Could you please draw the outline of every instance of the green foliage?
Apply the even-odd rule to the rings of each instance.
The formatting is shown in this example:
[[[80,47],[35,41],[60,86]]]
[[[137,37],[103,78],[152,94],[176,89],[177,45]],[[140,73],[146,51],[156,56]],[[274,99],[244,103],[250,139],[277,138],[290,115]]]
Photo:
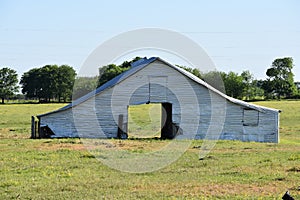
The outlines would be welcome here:
[[[221,75],[223,79],[225,88],[226,94],[234,98],[242,98],[245,86],[243,82],[243,77],[234,72],[230,72],[227,74],[223,72],[222,71]]]
[[[174,65],[181,68],[191,73],[197,77],[201,79],[203,78],[201,72],[200,73],[199,69],[195,68],[192,68],[184,66],[178,65]]]
[[[27,98],[38,98],[39,100],[43,99],[45,101],[50,101],[50,99],[55,98],[60,102],[62,98],[65,102],[69,98],[71,98],[72,90],[75,79],[76,72],[73,68],[67,65],[63,65],[59,66],[55,65],[47,65],[41,68],[34,68],[23,74],[21,78],[20,83],[22,86],[22,93],[26,95]]]
[[[224,76],[224,73],[223,72],[213,71],[209,71],[211,72],[204,73],[203,76],[203,80],[209,84],[213,87],[224,93],[225,93],[225,86],[223,80],[222,73]]]
[[[236,98],[248,100],[263,99],[266,97],[267,99],[274,98],[276,95],[278,99],[282,97],[287,98],[296,98],[300,95],[299,88],[298,91],[294,82],[292,70],[293,66],[293,58],[283,58],[281,59],[275,59],[273,63],[272,62],[272,67],[268,69],[266,73],[269,77],[268,79],[264,80],[258,80],[254,79],[253,74],[249,71],[244,71],[240,74],[233,72],[226,73],[224,72],[213,71],[206,73],[201,73],[198,69],[188,68],[190,67],[175,65],[193,74],[206,82],[215,88],[222,92],[224,92],[229,96]]]
[[[201,79],[220,91],[225,93],[225,91],[223,81],[221,76],[221,72],[216,71],[212,71],[205,73],[201,72],[200,70],[196,68],[192,68],[184,66],[176,65],[176,66],[181,68],[189,72],[197,77]]]
[[[126,67],[118,66],[114,64],[110,64],[108,65],[103,67],[99,69],[99,74],[100,80],[99,78],[98,86],[100,86],[117,76],[122,73],[130,69],[130,67]]]
[[[244,85],[243,95],[242,95],[245,100],[254,100],[258,97],[263,97],[264,95],[264,91],[259,85],[259,81],[255,79],[254,78],[253,74],[251,74],[251,72],[247,70],[245,71],[243,71],[240,76],[243,78],[243,85]]]
[[[77,99],[94,90],[97,88],[98,78],[99,80],[98,76],[93,76],[95,77],[76,77],[73,89],[73,94],[72,99]]]
[[[18,91],[18,85],[17,87],[18,80],[16,71],[12,69],[6,67],[0,69],[0,97],[2,101],[2,104],[4,104],[4,99],[11,97],[15,94],[14,93]]]
[[[294,75],[292,71],[294,65],[293,64],[293,59],[290,57],[287,57],[283,58],[279,58],[274,60],[271,67],[266,71],[266,74],[269,78],[265,81],[264,88],[266,92],[272,95],[276,96],[280,99],[282,97],[286,98],[290,98],[291,97],[297,93],[297,90],[294,83]]]
[[[297,91],[293,98],[298,99],[300,99],[300,82],[295,82],[295,86]]]
[[[243,79],[244,88],[243,95],[244,96],[246,97],[246,100],[250,100],[254,96],[255,98],[254,88],[252,84],[253,82],[254,77],[253,76],[250,72],[251,71],[246,70],[241,73],[241,76]]]
[[[278,97],[295,98],[299,95],[294,83],[293,76],[291,70],[293,66],[292,62],[293,62],[292,58],[285,58],[281,59],[276,59],[273,63],[271,68],[265,73],[270,77],[266,80],[258,80],[254,79],[253,74],[249,71],[244,71],[240,74],[234,72],[224,73],[226,72],[211,71],[207,73],[203,73],[196,68],[192,68],[184,66],[175,65],[191,73],[197,77],[203,80],[212,86],[220,91],[225,93],[229,96],[236,98],[248,100],[252,100],[268,98],[272,98],[276,94]],[[130,62],[126,61],[121,65],[110,64],[99,69],[100,78],[98,84],[98,86],[102,85],[116,76],[131,68],[130,64],[139,59],[138,57]]]
[[[99,67],[99,74],[98,87],[104,84],[115,77],[128,70],[131,68],[131,64],[136,61],[140,59],[140,57],[136,57],[130,61],[125,61],[120,65],[111,64],[104,66],[103,65],[100,69]]]
[[[61,97],[66,103],[66,100],[72,96],[74,81],[75,83],[75,78],[76,74],[75,70],[71,67],[67,65],[60,65],[62,66],[58,67],[58,71],[56,79],[56,89],[57,87],[56,94],[57,99],[58,97],[59,102],[61,101]]]
[[[248,71],[244,71],[239,75],[238,73],[230,72],[228,74],[224,72],[215,71],[211,71],[206,73],[201,73],[198,69],[188,68],[190,67],[175,65],[193,74],[209,84],[213,87],[224,93],[225,93],[229,96],[236,98],[249,100],[253,100],[259,97],[263,97],[264,93],[263,89],[259,85],[258,80],[255,80],[252,74]]]

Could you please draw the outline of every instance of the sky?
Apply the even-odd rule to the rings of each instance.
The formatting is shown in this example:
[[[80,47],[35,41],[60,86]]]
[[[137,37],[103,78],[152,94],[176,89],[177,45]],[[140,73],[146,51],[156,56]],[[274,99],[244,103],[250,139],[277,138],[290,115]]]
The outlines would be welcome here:
[[[132,0],[122,1],[111,0],[107,1],[79,0],[47,0],[43,1],[31,0],[0,0],[0,67],[7,66],[16,70],[20,76],[25,72],[35,67],[41,67],[47,64],[67,64],[79,71],[84,62],[94,49],[113,37],[128,31],[145,28],[159,28],[174,31],[187,37],[203,48],[215,64],[217,70],[226,72],[233,71],[239,73],[248,69],[258,80],[266,78],[265,72],[271,66],[273,59],[291,56],[294,60],[293,72],[295,81],[300,81],[300,0],[212,0],[208,1],[196,0],[181,1],[177,0],[143,1]],[[173,64],[178,64],[174,58],[162,54],[160,57]]]

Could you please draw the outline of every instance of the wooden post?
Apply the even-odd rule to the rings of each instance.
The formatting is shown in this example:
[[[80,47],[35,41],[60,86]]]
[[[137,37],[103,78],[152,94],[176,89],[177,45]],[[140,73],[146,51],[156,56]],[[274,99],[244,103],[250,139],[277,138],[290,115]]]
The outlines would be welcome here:
[[[37,131],[38,135],[37,133],[37,138],[41,138],[41,129],[40,118],[38,118],[38,128],[37,126],[38,133]]]
[[[33,116],[31,116],[31,138],[33,139],[37,138],[35,136],[35,117]]]
[[[124,115],[120,114],[118,120],[118,132],[117,136],[118,138],[122,138],[123,132],[122,127],[123,129],[123,116]]]
[[[38,128],[38,121],[35,121],[35,132],[34,137],[37,138]]]

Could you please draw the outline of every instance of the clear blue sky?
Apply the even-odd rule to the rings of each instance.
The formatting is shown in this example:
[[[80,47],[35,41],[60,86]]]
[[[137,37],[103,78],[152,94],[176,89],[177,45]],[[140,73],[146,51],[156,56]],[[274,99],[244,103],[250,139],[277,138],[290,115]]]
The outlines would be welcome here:
[[[275,58],[289,56],[294,58],[294,72],[296,81],[300,81],[300,1],[294,0],[243,0],[178,1],[174,0],[170,1],[140,1],[133,0],[121,1],[63,0],[40,1],[36,0],[0,0],[0,67],[7,66],[15,69],[20,74],[34,67],[40,67],[46,64],[69,64],[78,70],[89,54],[99,45],[106,40],[120,33],[139,28],[152,27],[173,30],[185,35],[203,47],[216,64],[218,70],[227,72],[232,71],[240,73],[244,70],[250,70],[256,78],[265,78],[265,72]]]

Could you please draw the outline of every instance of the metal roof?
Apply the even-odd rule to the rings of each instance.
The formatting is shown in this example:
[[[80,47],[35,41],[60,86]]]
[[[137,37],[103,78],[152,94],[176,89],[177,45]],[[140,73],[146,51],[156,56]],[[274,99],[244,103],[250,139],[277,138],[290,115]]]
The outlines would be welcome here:
[[[157,60],[162,62],[173,68],[192,80],[200,84],[208,89],[213,92],[223,97],[229,101],[235,104],[237,104],[243,106],[247,108],[258,110],[258,111],[263,112],[266,110],[270,110],[276,112],[280,112],[280,110],[265,107],[252,104],[230,97],[216,89],[204,81],[197,77],[191,73],[179,67],[173,65],[165,61],[158,57],[152,57],[148,59],[147,58],[143,58],[131,64],[131,68],[107,82],[93,91],[75,100],[71,103],[66,106],[54,111],[39,115],[36,117],[40,117],[66,110],[74,107],[101,93],[103,91],[116,85],[145,67],[151,63]]]

